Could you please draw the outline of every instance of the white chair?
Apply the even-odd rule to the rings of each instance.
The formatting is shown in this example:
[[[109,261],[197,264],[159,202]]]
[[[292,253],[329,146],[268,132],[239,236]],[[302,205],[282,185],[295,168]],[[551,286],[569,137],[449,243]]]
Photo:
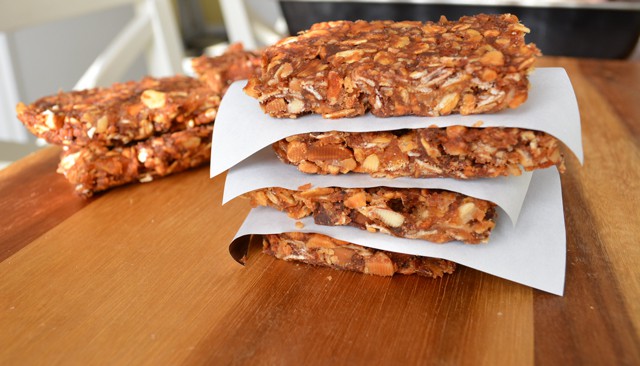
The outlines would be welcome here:
[[[255,49],[272,44],[276,42],[287,35],[288,30],[277,1],[273,0],[220,0],[220,4],[227,34],[230,42],[242,42],[247,49]]]
[[[20,90],[11,53],[12,48],[7,39],[7,32],[94,13],[129,4],[134,7],[134,17],[99,55],[74,86],[76,90],[108,85],[119,81],[141,54],[145,54],[147,73],[154,76],[167,76],[182,73],[183,46],[170,0],[0,0],[0,58],[0,131],[0,139],[35,145],[32,138],[15,118],[14,107],[21,99]],[[0,163],[7,160],[2,155],[3,148],[0,141]],[[46,62],[46,56],[41,62]]]

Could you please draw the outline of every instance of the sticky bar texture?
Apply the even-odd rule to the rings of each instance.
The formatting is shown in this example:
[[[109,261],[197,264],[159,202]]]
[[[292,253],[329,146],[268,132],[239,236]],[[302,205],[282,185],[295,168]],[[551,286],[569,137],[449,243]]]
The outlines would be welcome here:
[[[556,165],[562,173],[565,168],[558,140],[543,132],[512,128],[470,128],[462,126],[451,126],[444,128],[425,128],[421,129],[354,133],[333,131],[324,133],[312,133],[295,135],[274,143],[273,148],[282,161],[296,166],[302,172],[316,174],[340,174],[352,172],[369,174],[374,177],[386,177],[391,178],[403,176],[420,178],[447,177],[461,179],[521,175],[521,167],[528,171]]]
[[[263,54],[261,73],[250,79],[244,91],[259,101],[263,111],[274,117],[295,117],[308,113],[316,113],[328,118],[354,117],[369,111],[378,117],[408,115],[436,116],[454,113],[469,114],[488,113],[519,106],[527,99],[529,84],[527,76],[532,71],[535,59],[540,53],[534,44],[526,44],[524,38],[529,29],[520,23],[517,17],[511,14],[493,15],[480,14],[461,18],[457,21],[449,21],[443,18],[438,22],[342,21],[319,23],[297,36],[287,38],[266,49]]]
[[[21,103],[16,108],[17,116],[33,134],[53,144],[83,146],[92,145],[115,146],[142,140],[168,132],[172,132],[210,123],[215,119],[221,98],[219,94],[213,91],[202,81],[185,76],[173,76],[164,78],[156,78],[146,77],[141,80],[114,84],[108,88],[96,88],[79,91],[63,92],[42,98],[29,105]]]
[[[455,269],[455,263],[445,260],[377,250],[335,239],[321,234],[291,232],[289,233],[265,235],[263,242],[263,248],[264,252],[279,259],[297,261],[313,265],[329,267],[336,269],[353,271],[380,276],[392,276],[397,273],[409,275],[415,274],[427,277],[436,278],[452,273]]]
[[[439,243],[457,240],[473,244],[487,242],[495,223],[496,215],[495,204],[458,193],[438,189],[396,188],[379,187],[369,188],[311,188],[297,191],[274,187],[254,191],[247,194],[253,206],[269,206],[285,212],[294,220],[313,215],[316,224],[334,226],[352,226],[372,232],[379,232],[403,238],[421,239]]]
[[[210,161],[211,137],[213,125],[209,124],[162,135],[132,144],[110,148],[99,145],[92,145],[80,148],[69,148],[63,154],[58,167],[58,172],[64,175],[70,183],[74,185],[76,192],[82,196],[88,197],[98,192],[132,182],[149,182],[155,179],[179,172],[205,164]]]
[[[192,59],[192,67],[199,79],[206,83],[215,92],[223,94],[231,83],[238,80],[245,80],[254,75],[260,72],[260,63],[261,57],[260,52],[245,50],[241,43],[236,43],[229,46],[222,55],[214,57],[203,55]]]

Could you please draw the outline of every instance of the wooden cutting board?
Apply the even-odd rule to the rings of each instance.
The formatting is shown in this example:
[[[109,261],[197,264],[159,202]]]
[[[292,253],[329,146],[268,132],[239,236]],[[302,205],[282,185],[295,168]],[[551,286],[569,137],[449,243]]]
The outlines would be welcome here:
[[[640,364],[640,148],[640,64],[636,62],[546,58],[541,65],[566,67],[578,97],[583,126],[585,165],[581,168],[573,156],[567,156],[567,172],[562,177],[567,233],[567,266],[565,295],[561,298],[461,266],[452,276],[436,280],[410,276],[383,278],[277,261],[254,249],[244,267],[232,260],[226,247],[249,210],[248,202],[239,198],[221,207],[224,176],[209,179],[207,167],[152,182],[118,188],[87,201],[74,196],[72,187],[56,171],[58,148],[46,148],[0,171],[0,365],[57,364],[484,364],[528,365],[533,364]]]

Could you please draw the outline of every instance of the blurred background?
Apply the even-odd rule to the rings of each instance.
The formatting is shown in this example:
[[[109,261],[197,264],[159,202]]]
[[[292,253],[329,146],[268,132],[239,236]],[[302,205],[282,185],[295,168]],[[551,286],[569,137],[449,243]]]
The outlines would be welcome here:
[[[163,19],[163,24],[172,23],[180,46],[171,52],[181,59],[181,66],[157,71],[144,54],[135,57],[116,80],[103,81],[103,87],[115,81],[137,80],[148,74],[166,75],[166,70],[189,74],[189,58],[203,54],[216,55],[229,42],[242,41],[247,48],[255,49],[268,45],[287,35],[306,29],[315,22],[333,20],[381,19],[435,21],[443,14],[450,19],[478,13],[514,13],[532,30],[526,41],[536,43],[545,55],[597,58],[640,60],[638,37],[640,33],[640,0],[613,1],[597,0],[496,0],[474,1],[456,0],[368,1],[244,0],[168,0],[172,20]],[[19,101],[30,103],[43,96],[73,89],[80,81],[99,55],[124,33],[136,27],[130,24],[141,11],[140,4],[149,5],[156,0],[95,0],[97,10],[80,14],[81,1],[42,1],[46,4],[69,3],[69,13],[28,24],[10,21],[22,15],[9,15],[9,8],[20,2],[0,0],[0,169],[10,163],[41,147],[15,117],[15,106]],[[23,15],[50,11],[53,5],[40,5],[31,0],[23,8]]]

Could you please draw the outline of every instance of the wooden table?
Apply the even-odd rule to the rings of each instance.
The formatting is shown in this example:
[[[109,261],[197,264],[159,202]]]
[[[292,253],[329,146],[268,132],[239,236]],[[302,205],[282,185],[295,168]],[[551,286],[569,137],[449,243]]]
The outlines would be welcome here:
[[[55,173],[59,150],[51,147],[25,158],[0,173],[0,365],[52,364],[368,364],[527,364],[584,365],[640,364],[640,63],[555,58],[542,60],[544,66],[565,66],[575,88],[582,118],[585,154],[584,168],[570,155],[562,180],[567,232],[567,264],[565,297],[555,296],[466,268],[438,280],[403,275],[390,279],[291,264],[253,252],[244,268],[230,258],[227,246],[250,208],[242,198],[220,207],[224,176],[209,180],[207,167],[150,183],[118,188],[85,202],[76,196],[63,177]]]

